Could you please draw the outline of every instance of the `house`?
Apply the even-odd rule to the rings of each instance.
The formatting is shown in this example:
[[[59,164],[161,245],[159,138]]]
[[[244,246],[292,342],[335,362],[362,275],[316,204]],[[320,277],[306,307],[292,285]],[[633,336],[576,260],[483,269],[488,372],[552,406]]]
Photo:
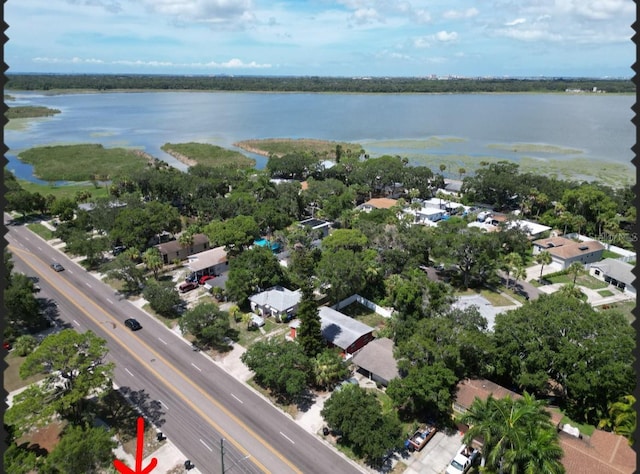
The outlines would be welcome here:
[[[419,209],[404,208],[403,212],[407,214],[412,215],[415,223],[431,225],[439,221],[448,217],[448,213],[442,209],[438,209],[431,207],[422,207]]]
[[[162,257],[164,264],[168,264],[176,260],[185,260],[190,255],[209,249],[209,238],[204,234],[193,234],[193,242],[187,246],[182,245],[178,240],[174,240],[160,244],[155,245]]]
[[[448,194],[450,194],[459,195],[461,192],[463,181],[458,180],[444,179],[444,187],[443,191]]]
[[[330,222],[315,218],[309,218],[299,222],[298,225],[311,229],[314,234],[318,234],[319,238],[324,238],[329,234]]]
[[[227,253],[224,247],[222,246],[187,256],[188,260],[187,267],[198,276],[213,274],[218,275],[229,269],[228,268],[228,262]]]
[[[356,366],[358,370],[370,379],[386,387],[391,379],[399,378],[399,372],[396,360],[393,355],[393,340],[386,338],[375,339],[354,354],[351,362]]]
[[[566,474],[596,473],[601,474],[630,474],[635,472],[636,462],[636,455],[634,450],[629,446],[626,438],[616,434],[596,429],[590,437],[568,434],[574,431],[559,423],[563,416],[558,410],[550,408],[551,420],[558,428],[559,443],[563,451],[561,462],[566,470]],[[458,383],[453,409],[456,413],[463,414],[471,405],[476,397],[485,401],[490,395],[498,399],[503,398],[508,395],[513,399],[522,398],[519,394],[485,379],[464,379]]]
[[[374,339],[372,334],[374,329],[340,312],[322,305],[319,309],[319,314],[321,321],[321,331],[324,338],[331,346],[339,347],[345,355],[352,354],[359,350]]]
[[[592,241],[577,242],[563,237],[551,237],[544,239],[540,239],[533,242],[533,255],[536,255],[542,251],[547,251],[551,254],[553,262],[561,266],[563,270],[568,268],[574,262],[578,262],[584,265],[592,263],[599,262],[602,258],[604,247],[600,242]]]
[[[509,229],[511,228],[518,227],[525,231],[530,239],[534,238],[538,238],[542,236],[545,232],[551,231],[551,227],[540,224],[526,220],[511,220],[506,223],[506,227]]]
[[[636,291],[633,283],[635,278],[632,272],[633,268],[631,264],[618,260],[610,258],[606,258],[599,262],[593,263],[590,268],[590,274],[601,280],[613,285],[622,291],[636,296]]]
[[[388,198],[373,198],[358,206],[358,210],[359,209],[366,212],[370,212],[375,209],[389,209],[397,205],[397,200]]]
[[[252,312],[264,317],[272,316],[278,321],[287,321],[293,319],[302,296],[301,290],[292,291],[281,286],[275,286],[267,290],[249,297],[250,304]]]

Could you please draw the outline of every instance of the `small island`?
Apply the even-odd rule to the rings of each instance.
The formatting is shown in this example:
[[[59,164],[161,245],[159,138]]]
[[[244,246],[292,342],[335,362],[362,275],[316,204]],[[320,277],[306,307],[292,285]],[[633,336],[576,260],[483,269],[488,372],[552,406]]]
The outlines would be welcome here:
[[[309,153],[321,159],[336,159],[336,150],[341,149],[350,154],[349,151],[354,151],[361,150],[362,146],[356,143],[340,142],[304,138],[300,139],[280,138],[272,138],[268,139],[257,139],[245,140],[234,143],[234,145],[249,152],[264,156],[269,156],[274,155],[280,157],[291,154]]]
[[[169,154],[185,165],[190,166],[201,165],[211,167],[227,167],[250,168],[255,166],[256,162],[252,159],[247,157],[241,153],[236,151],[226,149],[215,145],[202,143],[189,142],[180,144],[166,143],[160,148]]]
[[[52,109],[47,107],[39,106],[18,106],[16,107],[9,107],[5,113],[5,117],[10,120],[13,119],[21,119],[45,117],[52,116],[61,113],[61,111],[57,109]]]

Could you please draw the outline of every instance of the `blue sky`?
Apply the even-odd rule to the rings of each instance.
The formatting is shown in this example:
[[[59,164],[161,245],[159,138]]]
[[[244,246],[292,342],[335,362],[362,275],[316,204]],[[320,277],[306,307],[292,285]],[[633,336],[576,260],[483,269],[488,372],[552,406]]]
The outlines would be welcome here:
[[[4,19],[9,25],[5,56],[10,72],[272,75],[363,76],[498,76],[633,77],[631,66],[635,60],[632,24],[635,20],[635,3],[631,0],[290,0],[277,1],[256,0],[8,0],[4,5]]]

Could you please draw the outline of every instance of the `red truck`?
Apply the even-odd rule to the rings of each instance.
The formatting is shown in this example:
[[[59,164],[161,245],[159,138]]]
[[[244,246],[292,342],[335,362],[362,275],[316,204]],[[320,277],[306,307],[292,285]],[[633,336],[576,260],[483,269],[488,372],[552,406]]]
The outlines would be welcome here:
[[[437,429],[434,425],[428,425],[415,431],[416,432],[405,441],[405,447],[412,451],[420,451],[436,433]]]

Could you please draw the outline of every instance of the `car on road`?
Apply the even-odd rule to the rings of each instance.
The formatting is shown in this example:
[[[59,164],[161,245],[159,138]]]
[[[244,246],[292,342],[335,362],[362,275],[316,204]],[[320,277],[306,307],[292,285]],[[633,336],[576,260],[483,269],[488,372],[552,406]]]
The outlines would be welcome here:
[[[130,330],[135,331],[142,329],[141,325],[137,320],[133,318],[129,318],[124,321],[125,326],[127,326]]]
[[[206,281],[207,281],[212,279],[216,277],[213,275],[205,275],[201,277],[200,278],[198,281],[199,285],[204,285]]]
[[[198,287],[198,283],[197,282],[193,282],[185,281],[178,288],[181,293],[184,293],[192,290]]]
[[[60,263],[54,262],[51,264],[51,268],[58,272],[64,271],[64,268]]]

